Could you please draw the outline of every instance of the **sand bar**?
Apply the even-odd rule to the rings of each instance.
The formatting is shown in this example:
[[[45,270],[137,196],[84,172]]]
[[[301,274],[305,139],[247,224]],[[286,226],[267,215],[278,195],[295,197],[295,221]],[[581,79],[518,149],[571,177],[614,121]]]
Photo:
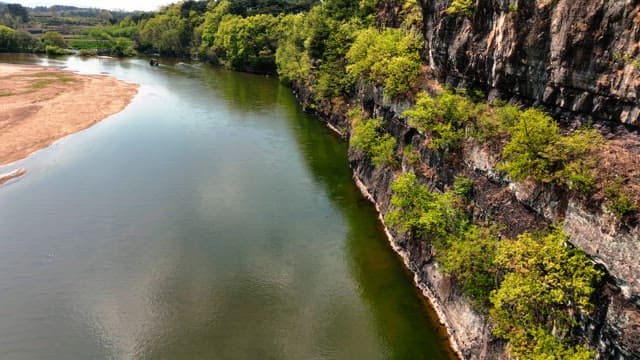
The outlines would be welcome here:
[[[26,157],[33,152],[46,147],[61,138],[89,127],[111,115],[122,111],[130,102],[137,93],[138,85],[128,83],[106,76],[81,75],[60,69],[21,65],[0,64],[0,165],[8,164]]]

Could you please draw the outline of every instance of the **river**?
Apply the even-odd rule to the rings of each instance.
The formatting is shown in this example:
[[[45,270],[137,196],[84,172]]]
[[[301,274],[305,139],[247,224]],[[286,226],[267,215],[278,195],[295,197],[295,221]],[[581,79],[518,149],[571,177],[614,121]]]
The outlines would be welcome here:
[[[445,334],[387,242],[373,206],[362,197],[352,181],[344,143],[310,115],[303,113],[289,90],[272,78],[228,71],[201,64],[163,60],[159,68],[152,68],[142,59],[120,60],[70,57],[55,60],[24,55],[2,55],[0,61],[57,66],[88,74],[106,74],[141,85],[139,94],[125,110],[88,129],[68,137],[16,164],[0,168],[0,174],[24,166],[28,176],[0,188],[0,359],[453,359]]]

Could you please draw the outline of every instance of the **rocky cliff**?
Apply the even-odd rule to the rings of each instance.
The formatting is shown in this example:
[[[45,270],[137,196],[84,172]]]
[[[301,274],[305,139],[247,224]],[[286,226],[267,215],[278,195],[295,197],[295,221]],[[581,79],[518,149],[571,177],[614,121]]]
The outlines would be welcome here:
[[[478,86],[504,98],[514,98],[530,104],[542,105],[569,113],[599,120],[607,120],[640,126],[640,101],[638,94],[640,87],[640,1],[634,0],[476,0],[472,16],[450,16],[445,13],[450,1],[420,0],[423,11],[425,46],[425,57],[433,72],[439,79],[455,85]]]
[[[494,0],[476,1],[472,16],[445,14],[450,1],[419,0],[422,10],[424,43],[423,60],[428,66],[425,77],[455,86],[481,88],[493,97],[511,100],[526,105],[543,106],[568,127],[590,120],[606,135],[611,167],[633,178],[640,172],[640,103],[637,97],[640,83],[640,0],[553,0],[523,1]],[[529,182],[514,182],[494,169],[500,158],[500,150],[490,145],[467,140],[459,158],[448,158],[424,145],[428,139],[407,124],[401,115],[411,103],[385,101],[380,88],[361,86],[349,105],[360,107],[369,117],[385,118],[385,131],[396,137],[401,169],[389,167],[375,168],[365,156],[355,151],[349,153],[356,182],[384,216],[390,209],[391,184],[395,176],[402,171],[413,171],[428,188],[441,190],[452,183],[456,174],[464,174],[474,182],[475,218],[495,220],[505,225],[510,237],[523,231],[543,228],[552,223],[563,223],[572,243],[585,251],[607,274],[594,297],[596,309],[591,315],[577,315],[581,328],[574,334],[577,341],[597,348],[599,359],[640,359],[640,229],[637,221],[622,223],[613,217],[601,200],[582,196],[557,187]],[[448,329],[456,350],[465,359],[506,359],[504,342],[492,336],[488,317],[472,307],[453,280],[442,274],[428,242],[412,241],[389,228],[388,233],[391,244],[414,274],[416,283],[431,301]],[[345,117],[347,103],[326,101],[313,106],[331,127],[348,137],[349,124]],[[401,1],[387,0],[380,7],[379,25],[396,26]],[[402,149],[410,143],[419,153],[419,162],[411,164],[402,157]],[[307,88],[298,87],[296,91],[302,103],[314,103],[314,98]]]

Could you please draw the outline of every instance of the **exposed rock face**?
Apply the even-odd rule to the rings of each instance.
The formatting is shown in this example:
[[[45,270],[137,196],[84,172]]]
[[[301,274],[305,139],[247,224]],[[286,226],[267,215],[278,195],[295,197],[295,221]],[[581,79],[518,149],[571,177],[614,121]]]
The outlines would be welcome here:
[[[579,114],[598,120],[607,120],[640,126],[640,0],[477,0],[472,18],[448,15],[444,12],[451,2],[447,0],[419,0],[423,8],[425,43],[425,56],[432,70],[439,79],[457,85],[478,86],[504,98],[515,98],[529,104],[540,104],[575,115]]]

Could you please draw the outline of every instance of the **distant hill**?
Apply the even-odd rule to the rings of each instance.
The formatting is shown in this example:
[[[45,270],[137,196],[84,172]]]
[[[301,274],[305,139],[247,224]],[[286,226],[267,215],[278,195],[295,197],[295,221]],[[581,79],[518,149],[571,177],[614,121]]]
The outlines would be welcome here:
[[[138,16],[144,12],[133,12],[114,10],[110,10],[95,8],[86,8],[62,5],[28,7],[17,4],[12,4],[0,1],[0,25],[5,25],[15,29],[21,29],[36,35],[49,31],[54,31],[59,32],[65,35],[72,35],[85,32],[89,28],[98,25],[116,24],[127,16]]]

